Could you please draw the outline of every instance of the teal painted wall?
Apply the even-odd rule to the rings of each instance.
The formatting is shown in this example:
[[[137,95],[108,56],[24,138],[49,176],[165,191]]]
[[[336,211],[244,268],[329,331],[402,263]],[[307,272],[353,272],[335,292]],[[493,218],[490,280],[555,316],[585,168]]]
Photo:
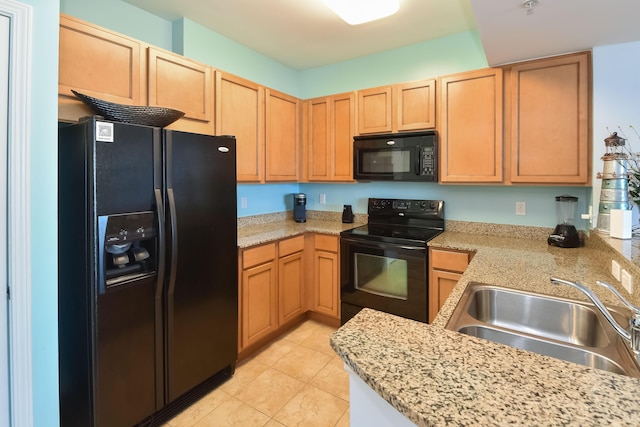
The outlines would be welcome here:
[[[57,268],[57,93],[59,0],[20,0],[33,8],[32,58],[31,93],[30,150],[31,156],[30,193],[24,197],[30,197],[31,221],[31,246],[32,278],[31,301],[32,331],[32,382],[34,427],[54,427],[59,425],[58,387]]]
[[[210,65],[216,68],[242,77],[255,82],[300,98],[299,76],[298,72],[219,34],[215,33],[192,21],[183,18],[181,27],[183,31],[182,40],[183,44],[182,49],[183,55],[196,60]]]
[[[76,17],[83,20],[112,30],[119,33],[167,50],[172,50],[172,23],[120,0],[59,0],[60,12]]]
[[[302,92],[300,98],[304,99],[383,85],[436,77],[459,72],[487,67],[487,62],[478,35],[476,31],[457,34],[343,62],[307,70],[300,71],[300,84]]]

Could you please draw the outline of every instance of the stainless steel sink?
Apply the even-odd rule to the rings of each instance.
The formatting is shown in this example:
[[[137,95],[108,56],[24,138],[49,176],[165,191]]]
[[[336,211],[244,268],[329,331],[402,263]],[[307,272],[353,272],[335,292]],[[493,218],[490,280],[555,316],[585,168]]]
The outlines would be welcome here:
[[[446,327],[465,334],[598,369],[640,378],[640,368],[624,340],[620,337],[597,309],[590,303],[521,291],[475,282],[471,282],[463,294]],[[628,325],[629,311],[622,307],[609,307],[612,315],[623,326]]]

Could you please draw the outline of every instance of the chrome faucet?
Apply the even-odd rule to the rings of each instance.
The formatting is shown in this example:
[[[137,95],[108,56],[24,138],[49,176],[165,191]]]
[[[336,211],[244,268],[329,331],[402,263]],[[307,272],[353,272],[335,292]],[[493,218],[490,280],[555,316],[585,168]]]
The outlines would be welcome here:
[[[579,283],[553,277],[549,280],[555,285],[562,284],[571,286],[583,292],[593,303],[599,310],[620,336],[621,336],[629,343],[638,363],[640,363],[640,307],[633,305],[618,292],[613,286],[608,283],[600,281],[596,281],[596,283],[612,292],[625,306],[631,310],[632,314],[629,323],[629,331],[622,327],[613,317],[609,311],[595,294],[595,293],[585,286]]]

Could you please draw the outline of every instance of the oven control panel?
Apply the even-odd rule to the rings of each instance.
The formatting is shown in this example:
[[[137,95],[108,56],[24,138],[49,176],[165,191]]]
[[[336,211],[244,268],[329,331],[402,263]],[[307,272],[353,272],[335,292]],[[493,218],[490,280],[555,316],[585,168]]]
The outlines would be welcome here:
[[[368,207],[368,214],[373,216],[390,215],[408,215],[429,216],[442,217],[444,204],[443,200],[426,200],[404,199],[387,199],[369,198]]]

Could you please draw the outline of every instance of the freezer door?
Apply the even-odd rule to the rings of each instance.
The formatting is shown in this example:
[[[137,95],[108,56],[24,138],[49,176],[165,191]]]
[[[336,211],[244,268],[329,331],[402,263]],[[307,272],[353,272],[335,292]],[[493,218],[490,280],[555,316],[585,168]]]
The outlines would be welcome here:
[[[227,367],[234,366],[237,358],[238,304],[237,265],[236,186],[235,174],[236,154],[234,138],[216,137],[164,130],[166,177],[166,221],[169,226],[167,234],[169,267],[167,276],[166,311],[166,329],[167,403],[172,401]]]

